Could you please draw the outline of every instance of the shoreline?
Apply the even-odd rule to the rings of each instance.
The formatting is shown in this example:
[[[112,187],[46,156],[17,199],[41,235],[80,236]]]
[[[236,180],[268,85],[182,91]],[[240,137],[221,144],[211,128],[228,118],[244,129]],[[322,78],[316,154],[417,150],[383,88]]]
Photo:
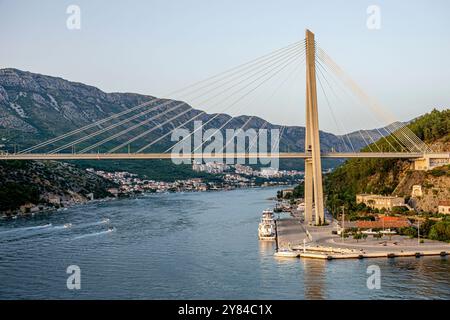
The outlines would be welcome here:
[[[33,217],[37,215],[50,214],[56,213],[67,210],[74,207],[81,206],[103,202],[108,202],[123,199],[127,199],[138,198],[153,195],[183,193],[197,193],[212,192],[229,191],[251,189],[265,188],[288,187],[292,185],[279,184],[279,185],[243,186],[232,188],[213,189],[205,190],[189,190],[175,191],[169,190],[161,192],[145,192],[137,193],[123,194],[117,197],[108,197],[90,200],[88,198],[86,201],[74,202],[59,208],[51,207],[47,207],[43,204],[38,204],[32,207],[35,208],[39,208],[37,211],[24,213],[19,212],[15,214],[8,214],[1,212],[0,215],[0,220],[4,221],[7,220],[14,220],[20,218],[24,218]]]

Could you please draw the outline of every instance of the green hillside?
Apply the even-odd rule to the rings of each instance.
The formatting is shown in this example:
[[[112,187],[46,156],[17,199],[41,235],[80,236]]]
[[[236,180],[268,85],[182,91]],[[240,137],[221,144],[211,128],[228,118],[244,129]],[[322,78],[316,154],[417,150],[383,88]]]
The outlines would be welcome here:
[[[335,209],[344,204],[350,211],[356,207],[355,196],[358,193],[364,193],[391,194],[399,183],[401,177],[409,168],[409,160],[387,159],[353,159],[347,161],[325,177],[325,192],[327,196],[327,207],[334,213]],[[446,146],[450,140],[450,109],[441,111],[435,110],[416,119],[407,126],[420,138],[429,145],[433,145],[439,142],[441,146]],[[377,146],[387,151],[390,147],[387,141],[384,139],[377,141]],[[389,135],[388,139],[391,144],[397,147],[399,146],[393,137]],[[370,151],[369,146],[362,151]],[[377,148],[373,144],[371,148]]]

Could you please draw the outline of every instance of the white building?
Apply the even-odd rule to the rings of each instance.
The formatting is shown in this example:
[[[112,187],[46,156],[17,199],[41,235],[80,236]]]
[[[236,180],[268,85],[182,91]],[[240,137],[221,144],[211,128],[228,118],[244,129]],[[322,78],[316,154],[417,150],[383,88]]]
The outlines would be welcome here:
[[[444,201],[439,201],[438,208],[438,212],[442,214],[450,214],[450,200],[442,200]]]
[[[261,168],[260,171],[260,175],[263,177],[269,178],[272,177],[277,177],[279,176],[279,172],[278,169],[273,168],[269,167],[270,168]]]
[[[422,189],[421,185],[413,185],[411,195],[413,197],[422,197],[423,195]]]

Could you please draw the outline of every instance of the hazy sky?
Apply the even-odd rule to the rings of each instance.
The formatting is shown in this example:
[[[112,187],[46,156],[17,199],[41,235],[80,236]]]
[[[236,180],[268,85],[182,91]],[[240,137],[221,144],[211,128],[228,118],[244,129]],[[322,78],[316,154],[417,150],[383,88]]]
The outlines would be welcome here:
[[[363,1],[326,1],[198,0],[102,1],[98,0],[36,1],[0,0],[0,67],[13,67],[29,71],[51,75],[96,86],[105,91],[134,92],[158,96],[207,77],[302,39],[306,28],[313,30],[319,45],[371,95],[376,97],[400,120],[407,120],[435,108],[442,109],[448,106],[450,95],[450,2],[446,0],[438,1]],[[257,115],[279,124],[304,125],[304,70],[269,101],[257,98],[240,109],[230,110],[231,114]],[[358,106],[336,101],[331,101],[338,122],[349,131],[358,128],[370,128],[384,123]],[[323,97],[319,97],[320,128],[339,133]],[[81,30],[70,30],[66,27],[67,7],[73,3],[81,8]],[[378,5],[381,10],[381,29],[371,30],[365,25],[369,16],[366,11],[369,5]]]

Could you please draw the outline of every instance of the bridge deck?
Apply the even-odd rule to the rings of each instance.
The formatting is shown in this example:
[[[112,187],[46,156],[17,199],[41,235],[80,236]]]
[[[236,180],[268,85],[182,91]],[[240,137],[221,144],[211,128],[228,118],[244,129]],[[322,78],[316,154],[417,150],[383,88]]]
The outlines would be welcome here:
[[[202,159],[202,154],[197,155],[191,154],[182,154],[178,155],[169,153],[85,153],[81,154],[63,153],[52,154],[38,153],[26,153],[22,154],[0,154],[0,160],[90,160],[94,159],[103,160],[136,159]],[[271,153],[267,154],[251,153],[219,154],[213,155],[203,154],[203,159],[220,159],[229,158],[252,159],[264,159],[277,158],[284,159],[295,158],[302,159],[311,158],[311,154],[298,152],[296,153],[291,152],[289,153]],[[368,152],[346,153],[330,152],[321,154],[321,158],[402,158],[411,159],[424,157],[424,153],[410,153],[388,152],[382,153]],[[425,154],[429,156],[434,154]],[[450,157],[450,153],[447,155]]]

